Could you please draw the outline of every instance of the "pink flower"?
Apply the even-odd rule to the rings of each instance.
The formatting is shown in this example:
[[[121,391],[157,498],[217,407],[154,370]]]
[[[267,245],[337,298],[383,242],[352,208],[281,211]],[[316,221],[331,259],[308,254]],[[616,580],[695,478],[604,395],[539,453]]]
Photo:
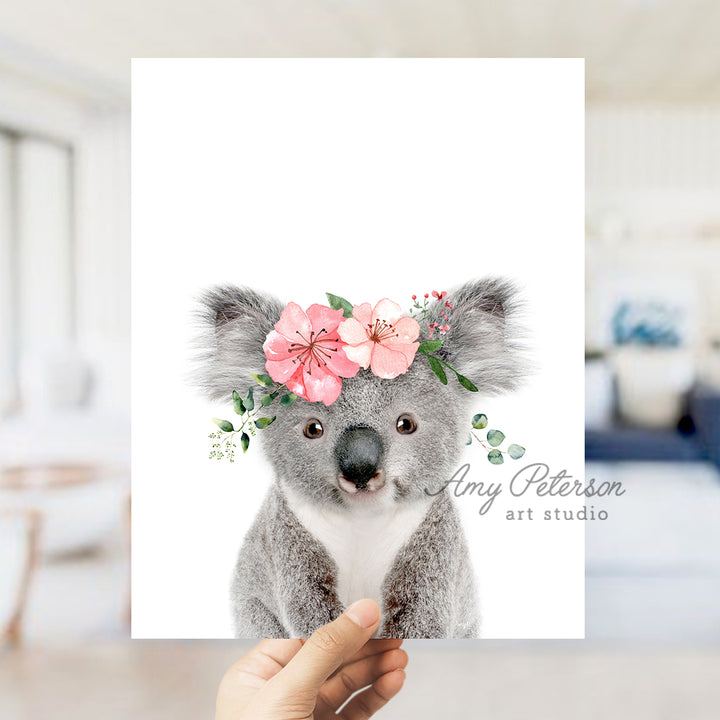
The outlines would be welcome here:
[[[451,310],[453,309],[453,305],[451,304],[449,300],[444,303],[446,308]]]
[[[412,295],[412,300],[416,300],[417,298],[417,296],[416,295]]]
[[[284,383],[291,392],[312,402],[321,401],[327,405],[332,404],[339,396],[342,384],[341,377],[349,378],[355,376],[359,368],[358,364],[347,358],[344,351],[345,345],[338,336],[338,328],[343,317],[343,311],[316,304],[311,305],[306,312],[296,303],[291,302],[284,309],[279,320],[269,334],[263,346],[267,359],[265,367],[269,375],[275,382]]]
[[[413,360],[419,343],[415,342],[420,332],[420,327],[417,321],[409,317],[402,317],[402,307],[388,299],[382,299],[372,309],[369,303],[353,306],[353,317],[343,321],[338,330],[341,340],[347,343],[344,350],[348,358],[358,363],[364,368],[370,367],[373,373],[380,378],[390,379],[406,372]]]
[[[449,329],[449,325],[445,324],[444,326],[440,328],[440,334],[444,335],[450,328]]]
[[[433,289],[432,293],[433,297],[437,300],[441,300],[447,295],[447,291],[441,291],[443,292],[439,293]]]

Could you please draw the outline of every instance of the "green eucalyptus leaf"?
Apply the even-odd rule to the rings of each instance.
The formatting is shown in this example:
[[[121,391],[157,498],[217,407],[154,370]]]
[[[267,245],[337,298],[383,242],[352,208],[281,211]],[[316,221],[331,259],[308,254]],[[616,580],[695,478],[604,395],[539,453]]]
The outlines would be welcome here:
[[[444,370],[441,364],[438,359],[430,355],[426,355],[431,368],[434,373],[443,384],[447,385],[448,381]]]
[[[266,387],[271,387],[274,383],[273,379],[269,375],[263,374],[251,374],[251,375],[261,386]]]
[[[288,407],[293,404],[293,402],[297,399],[297,395],[293,393],[288,393],[283,395],[280,399],[280,405],[283,407]]]
[[[233,404],[235,413],[242,416],[245,412],[245,408],[243,404],[242,400],[240,396],[234,389],[232,395],[233,400]]]
[[[467,445],[471,445],[473,441],[473,439],[472,434],[468,433],[467,439],[465,444]]]
[[[498,449],[494,449],[488,452],[488,459],[491,464],[498,465],[503,464],[504,460],[502,453]]]
[[[474,416],[472,420],[472,427],[475,429],[484,429],[488,424],[488,419],[485,414],[479,413]]]
[[[508,451],[509,456],[513,459],[518,459],[522,457],[525,452],[525,448],[517,444],[512,444],[508,447]]]
[[[504,433],[498,430],[490,429],[487,434],[487,440],[491,446],[496,447],[500,445],[504,441],[505,437]]]
[[[214,422],[222,431],[227,432],[233,432],[234,428],[231,422],[224,420],[216,418],[212,418],[212,422]]]
[[[353,315],[353,306],[349,301],[342,297],[329,293],[325,293],[331,308],[335,310],[343,309],[344,317],[350,319]]]
[[[248,446],[249,448],[250,438],[247,433],[243,432],[240,440],[243,453],[247,452]]]
[[[264,407],[269,406],[277,395],[276,393],[274,394],[263,394],[260,399],[261,405]]]
[[[255,422],[255,424],[258,429],[265,429],[276,419],[276,415],[271,418],[264,417],[258,418]]]
[[[420,343],[417,350],[422,353],[430,353],[435,351],[439,349],[443,344],[443,340],[431,340]]]
[[[463,387],[472,392],[478,392],[478,388],[466,377],[456,372],[457,379]]]
[[[246,396],[243,401],[243,403],[247,411],[252,411],[255,406],[253,394],[253,389],[254,388],[250,387]]]

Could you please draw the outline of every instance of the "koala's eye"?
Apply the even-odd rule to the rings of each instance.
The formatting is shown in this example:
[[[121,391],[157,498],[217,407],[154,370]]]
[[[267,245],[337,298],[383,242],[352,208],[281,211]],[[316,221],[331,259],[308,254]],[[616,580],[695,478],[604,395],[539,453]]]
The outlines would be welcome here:
[[[408,414],[401,414],[396,421],[396,428],[398,433],[405,435],[412,434],[417,428],[417,424],[413,417]]]
[[[303,433],[307,438],[312,439],[318,439],[323,435],[324,431],[323,427],[320,421],[316,419],[312,419],[306,424],[304,428]]]

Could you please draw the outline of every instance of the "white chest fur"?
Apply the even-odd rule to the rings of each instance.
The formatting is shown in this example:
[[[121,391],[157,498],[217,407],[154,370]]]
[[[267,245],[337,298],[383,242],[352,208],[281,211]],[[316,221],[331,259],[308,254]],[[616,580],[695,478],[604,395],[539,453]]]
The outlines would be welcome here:
[[[346,606],[360,598],[372,598],[382,607],[381,589],[383,581],[399,551],[417,528],[427,512],[428,505],[423,501],[373,509],[368,508],[339,511],[335,509],[315,505],[290,488],[282,487],[291,509],[305,527],[326,549],[338,567],[337,590],[339,600]]]

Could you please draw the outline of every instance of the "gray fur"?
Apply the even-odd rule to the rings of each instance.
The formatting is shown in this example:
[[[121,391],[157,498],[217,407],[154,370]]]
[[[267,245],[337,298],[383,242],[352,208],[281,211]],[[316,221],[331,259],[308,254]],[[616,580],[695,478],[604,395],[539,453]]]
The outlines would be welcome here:
[[[522,340],[524,333],[518,321],[522,308],[517,287],[513,282],[502,278],[487,278],[480,281],[472,281],[453,291],[448,298],[453,306],[449,330],[439,354],[451,365],[473,381],[483,395],[495,394],[515,389],[522,381],[527,371],[524,346]]]
[[[448,385],[441,384],[420,354],[405,375],[385,381],[362,369],[352,379],[344,379],[340,398],[330,406],[298,399],[291,407],[278,410],[276,421],[262,432],[263,448],[275,472],[275,480],[241,548],[232,585],[232,605],[237,637],[274,637],[305,636],[343,611],[334,586],[338,570],[329,553],[290,509],[282,488],[284,483],[315,505],[352,513],[355,508],[337,484],[337,465],[332,451],[342,431],[352,425],[368,425],[380,434],[384,447],[383,467],[396,504],[427,502],[427,514],[393,561],[382,583],[383,615],[382,637],[475,637],[480,630],[472,566],[455,505],[444,492],[431,501],[424,490],[436,491],[453,476],[468,431],[470,410],[482,396],[514,389],[526,371],[517,326],[518,305],[514,286],[506,280],[490,278],[465,284],[445,298],[454,305],[440,356],[479,387],[479,394],[467,392],[448,371]],[[265,372],[262,344],[282,312],[282,303],[249,290],[227,286],[208,291],[202,298],[204,326],[197,383],[213,398],[226,398],[235,388],[242,392],[253,382],[249,374]],[[394,423],[401,413],[412,413],[419,426],[413,435],[398,435]],[[321,439],[307,440],[301,430],[310,418],[321,420],[325,431]],[[428,339],[426,326],[420,339]]]
[[[197,350],[195,382],[210,398],[217,400],[229,398],[234,389],[246,387],[251,380],[249,373],[264,373],[265,356],[262,347],[266,337],[280,317],[283,307],[277,299],[257,293],[248,288],[225,285],[208,289],[199,299],[199,310],[196,317],[201,330],[195,346]]]
[[[480,622],[473,571],[464,535],[456,509],[447,494],[441,493],[431,505],[423,522],[397,556],[383,584],[383,637],[402,638],[478,638]]]
[[[247,534],[237,562],[231,588],[231,597],[235,637],[258,638],[307,637],[319,626],[329,622],[342,613],[343,609],[335,593],[333,582],[337,569],[325,550],[300,523],[290,510],[276,482],[271,488],[252,526]]]

